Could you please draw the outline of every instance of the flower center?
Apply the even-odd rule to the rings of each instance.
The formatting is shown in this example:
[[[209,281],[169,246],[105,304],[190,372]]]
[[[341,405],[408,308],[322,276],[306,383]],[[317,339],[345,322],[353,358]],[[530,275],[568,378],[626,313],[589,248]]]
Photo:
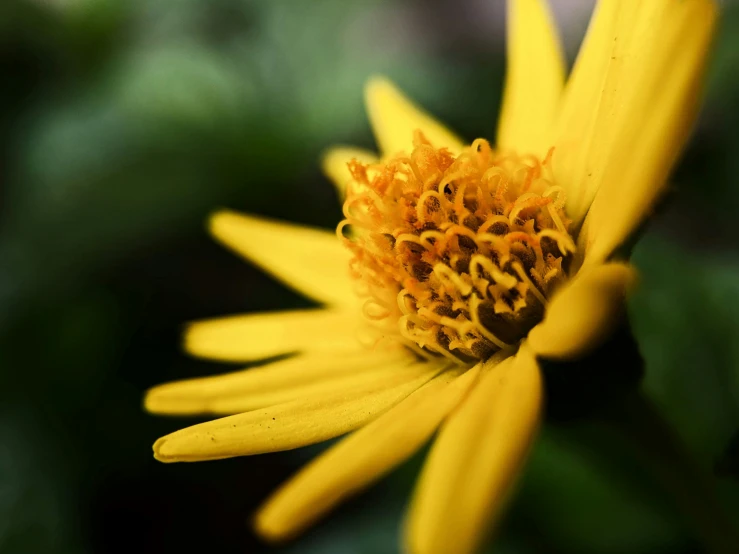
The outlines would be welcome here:
[[[336,230],[352,251],[351,274],[357,281],[358,294],[366,299],[362,309],[371,331],[367,341],[373,344],[382,339],[397,339],[424,356],[445,356],[460,364],[469,364],[515,345],[542,317],[547,298],[566,277],[566,262],[575,249],[564,208],[565,198],[562,188],[551,184],[550,154],[542,161],[534,157],[496,153],[484,139],[477,139],[456,158],[447,149],[435,149],[417,130],[411,156],[398,156],[376,165],[366,165],[354,160],[349,165],[352,176],[344,206],[345,218]]]

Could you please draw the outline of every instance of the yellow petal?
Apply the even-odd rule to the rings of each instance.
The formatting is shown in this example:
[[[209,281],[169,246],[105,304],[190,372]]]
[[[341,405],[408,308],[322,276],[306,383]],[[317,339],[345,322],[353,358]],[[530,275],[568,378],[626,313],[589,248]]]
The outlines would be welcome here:
[[[564,92],[554,132],[555,148],[553,163],[557,184],[563,186],[567,193],[567,207],[569,214],[577,223],[581,222],[591,202],[598,184],[598,147],[603,146],[605,137],[596,134],[596,121],[602,118],[612,92],[605,89],[605,83],[609,70],[613,71],[619,67],[614,51],[629,33],[627,22],[634,17],[636,3],[632,0],[624,0],[619,2],[601,1],[597,3],[587,32]]]
[[[670,173],[687,140],[698,110],[705,69],[717,16],[715,3],[710,0],[684,0],[677,2],[664,0],[645,2],[632,42],[625,54],[623,72],[633,88],[625,91],[613,101],[617,103],[609,125],[616,126],[602,179],[579,238],[581,247],[586,253],[586,264],[600,263],[608,258],[639,226],[664,191]]]
[[[532,354],[522,349],[518,354],[487,370],[463,402],[444,424],[432,448],[416,488],[406,528],[407,551],[411,554],[470,554],[476,550],[485,534],[494,522],[510,492],[516,476],[521,468],[538,424],[542,403],[542,383],[539,369]]]
[[[620,2],[601,1],[598,5],[585,42],[564,95],[554,158],[555,179],[568,190],[568,209],[576,221],[582,221],[598,191],[610,189],[599,203],[606,218],[621,228],[619,242],[631,230],[661,191],[669,171],[684,142],[694,117],[698,98],[697,94],[716,17],[716,7],[712,0],[651,0],[647,2],[625,0]],[[595,232],[601,225],[591,224],[590,229]]]
[[[355,350],[357,345],[356,331],[359,319],[357,314],[320,309],[262,313],[225,317],[193,323],[186,330],[184,338],[185,349],[194,356],[225,361],[253,361],[297,351],[324,352],[338,352]]]
[[[582,356],[598,346],[608,335],[615,325],[619,322],[625,306],[625,296],[635,281],[635,271],[631,266],[619,263],[610,263],[588,269],[584,269],[554,297],[547,308],[544,320],[529,333],[528,344],[536,354],[544,357],[558,359],[569,359]]]
[[[348,271],[350,254],[333,232],[309,227],[274,221],[263,218],[226,211],[222,211],[211,216],[210,227],[212,234],[221,242],[299,292],[319,301],[332,305],[355,305],[356,301]]]
[[[365,164],[372,164],[377,162],[378,158],[376,154],[366,150],[350,147],[337,146],[330,149],[323,155],[322,162],[322,168],[324,172],[332,181],[336,188],[340,200],[342,203],[346,194],[347,185],[352,179],[352,178],[347,166],[348,162],[354,159]]]
[[[327,440],[351,431],[369,422],[419,388],[439,372],[440,366],[428,363],[417,363],[412,365],[402,362],[387,366],[385,373],[372,381],[339,393],[297,400],[274,406],[227,417],[186,428],[159,439],[154,445],[155,458],[164,462],[200,461],[288,450]]]
[[[226,415],[243,412],[321,393],[331,389],[337,391],[347,388],[353,379],[373,374],[370,370],[384,367],[388,363],[393,364],[409,355],[402,351],[382,352],[373,352],[363,349],[344,354],[340,353],[310,353],[279,360],[262,366],[211,377],[190,379],[159,385],[148,391],[145,400],[145,408],[151,413],[174,415],[197,415],[201,414]]]
[[[503,101],[498,130],[498,147],[543,156],[551,145],[553,121],[564,84],[564,61],[556,27],[551,16],[546,0],[508,0],[507,47],[507,67]]]
[[[411,153],[414,130],[420,130],[429,141],[437,148],[445,147],[454,153],[460,152],[463,146],[462,141],[431,116],[415,105],[387,79],[380,77],[369,79],[365,91],[365,100],[371,125],[383,156],[390,156],[402,152]]]
[[[272,540],[280,540],[296,535],[346,498],[375,481],[411,455],[425,443],[447,414],[457,405],[478,378],[480,365],[470,370],[454,369],[441,374],[375,420],[337,444],[307,466],[269,499],[256,516],[256,527],[261,535]]]

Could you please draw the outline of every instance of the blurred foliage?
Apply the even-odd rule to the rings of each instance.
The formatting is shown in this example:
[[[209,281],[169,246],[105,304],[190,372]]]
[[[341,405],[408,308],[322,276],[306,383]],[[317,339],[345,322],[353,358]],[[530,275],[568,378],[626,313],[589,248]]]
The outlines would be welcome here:
[[[0,553],[160,552],[267,552],[248,530],[247,518],[265,495],[319,449],[204,464],[165,466],[151,460],[150,443],[183,423],[147,416],[139,406],[144,389],[165,380],[225,371],[224,366],[186,359],[179,351],[179,328],[184,321],[223,314],[307,305],[275,283],[210,242],[202,227],[208,213],[221,205],[330,228],[340,215],[332,190],[316,167],[321,150],[333,142],[373,145],[362,109],[361,84],[371,73],[387,73],[420,102],[468,137],[493,135],[503,69],[500,11],[477,2],[421,1],[160,0],[4,0],[0,5],[0,65],[4,77],[0,97],[0,411]],[[700,126],[675,178],[675,193],[633,253],[643,278],[630,306],[631,323],[648,366],[644,385],[704,466],[721,468],[720,493],[729,508],[739,510],[733,443],[739,424],[739,252],[736,242],[739,201],[739,84],[734,71],[739,50],[739,8],[727,5]],[[546,426],[491,552],[614,553],[694,552],[697,546],[692,533],[625,444],[590,424],[573,422]],[[403,511],[423,455],[419,455],[297,543],[276,550],[288,553],[382,554],[395,552]],[[488,33],[467,32],[472,21],[498,31]],[[449,25],[452,16],[465,24]]]

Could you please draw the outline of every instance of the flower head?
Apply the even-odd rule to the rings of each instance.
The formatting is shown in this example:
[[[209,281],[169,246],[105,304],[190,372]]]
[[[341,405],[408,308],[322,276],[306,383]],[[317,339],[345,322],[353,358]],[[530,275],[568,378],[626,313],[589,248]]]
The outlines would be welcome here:
[[[711,0],[600,1],[567,85],[558,40],[543,0],[509,0],[508,72],[496,147],[479,138],[467,146],[382,78],[369,81],[366,106],[383,156],[349,148],[333,149],[323,163],[343,198],[345,218],[334,233],[225,212],[214,215],[211,226],[215,237],[297,290],[325,304],[322,309],[238,316],[192,324],[186,335],[186,348],[194,355],[248,363],[291,352],[295,355],[229,375],[162,385],[148,392],[146,407],[156,413],[229,415],[164,436],[154,445],[155,457],[165,462],[206,460],[292,449],[352,432],[306,467],[271,498],[256,516],[257,530],[276,541],[297,534],[347,496],[369,485],[417,450],[439,430],[417,486],[406,528],[405,547],[414,554],[473,552],[503,505],[537,428],[543,400],[539,358],[575,359],[599,344],[617,321],[634,271],[613,254],[650,211],[687,136],[697,104],[697,94],[716,15]]]

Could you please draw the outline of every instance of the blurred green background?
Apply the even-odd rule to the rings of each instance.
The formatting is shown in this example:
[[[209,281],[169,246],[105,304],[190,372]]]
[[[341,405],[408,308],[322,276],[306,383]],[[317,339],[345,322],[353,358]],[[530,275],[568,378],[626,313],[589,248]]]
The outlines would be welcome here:
[[[151,417],[140,409],[143,391],[163,381],[222,372],[231,368],[186,358],[180,351],[179,334],[184,321],[226,314],[309,305],[211,241],[203,228],[208,213],[221,206],[331,228],[341,215],[332,188],[318,170],[319,153],[333,142],[373,146],[362,104],[362,83],[370,73],[387,73],[416,99],[468,138],[493,137],[503,75],[504,13],[502,0],[292,0],[0,0],[0,526],[0,552],[11,554],[269,552],[249,531],[247,518],[266,495],[321,448],[202,464],[160,465],[151,458],[151,442],[188,422]],[[635,249],[634,261],[642,271],[641,286],[629,305],[632,325],[647,364],[646,388],[705,467],[717,474],[719,493],[730,512],[739,513],[739,187],[739,7],[727,2],[700,123],[674,178],[674,193]],[[491,553],[685,553],[702,551],[692,531],[627,446],[585,422],[546,425]],[[390,554],[397,551],[397,528],[422,456],[418,456],[300,540],[276,552],[318,554]],[[554,1],[571,60],[588,20],[590,1]]]

